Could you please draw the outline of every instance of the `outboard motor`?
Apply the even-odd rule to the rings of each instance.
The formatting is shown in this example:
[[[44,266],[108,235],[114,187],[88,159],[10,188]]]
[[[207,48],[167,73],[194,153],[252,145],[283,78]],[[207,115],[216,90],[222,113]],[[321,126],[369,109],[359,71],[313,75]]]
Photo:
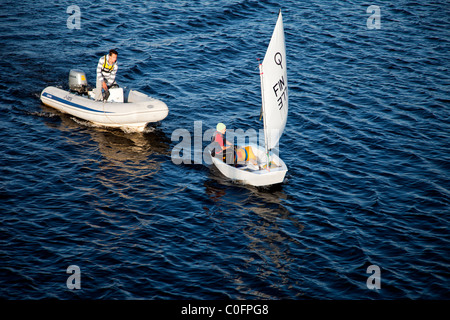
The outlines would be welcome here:
[[[88,87],[85,73],[83,71],[76,69],[71,69],[69,75],[69,87],[71,91],[74,91],[83,94],[88,92]]]

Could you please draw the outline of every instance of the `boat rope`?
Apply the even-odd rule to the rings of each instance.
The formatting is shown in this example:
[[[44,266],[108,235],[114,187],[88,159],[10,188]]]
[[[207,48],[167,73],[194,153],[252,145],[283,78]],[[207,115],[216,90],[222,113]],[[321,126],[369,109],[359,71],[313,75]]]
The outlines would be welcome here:
[[[261,78],[263,74],[262,67],[262,63],[260,62],[260,58],[257,58],[258,62],[258,67],[260,71],[260,76]],[[259,120],[260,122],[263,116],[263,105],[261,103],[260,115]]]
[[[112,120],[107,114],[109,112],[106,112],[105,107],[107,103],[106,101],[103,101],[103,110],[105,117],[109,120],[111,124],[119,125],[119,124]]]

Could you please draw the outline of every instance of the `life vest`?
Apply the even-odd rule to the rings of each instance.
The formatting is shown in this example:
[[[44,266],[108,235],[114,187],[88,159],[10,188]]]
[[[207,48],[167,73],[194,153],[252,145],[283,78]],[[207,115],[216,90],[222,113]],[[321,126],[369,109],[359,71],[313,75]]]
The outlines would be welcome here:
[[[105,55],[104,58],[104,63],[102,67],[102,72],[111,73],[113,71],[115,64],[114,62],[112,65],[110,65],[108,64],[108,60],[107,57],[109,56]]]
[[[226,155],[223,151],[218,141],[216,141],[216,138],[218,134],[222,139],[224,145],[226,143],[222,133],[218,131],[216,131],[212,137],[211,140],[214,146],[213,148],[212,146],[211,153],[213,157],[218,156],[224,157],[223,158],[222,160],[225,162],[225,155]]]
[[[217,142],[218,143],[216,140],[216,136],[219,135],[222,139],[223,144],[224,146],[226,142],[224,141],[226,141],[222,133],[218,131],[216,131],[212,137],[211,141],[213,142]]]
[[[253,150],[251,146],[247,146],[243,147],[239,147],[235,148],[235,160],[238,162],[244,162],[248,161],[255,160],[257,159],[253,152]]]

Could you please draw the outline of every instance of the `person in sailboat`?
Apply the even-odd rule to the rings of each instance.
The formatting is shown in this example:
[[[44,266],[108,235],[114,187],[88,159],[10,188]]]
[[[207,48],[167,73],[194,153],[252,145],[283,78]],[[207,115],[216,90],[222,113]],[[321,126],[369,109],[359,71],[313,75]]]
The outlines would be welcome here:
[[[215,157],[220,158],[228,164],[234,164],[234,151],[233,146],[230,142],[225,139],[226,125],[222,123],[218,123],[216,127],[216,131],[214,134],[213,139],[215,151]]]
[[[241,165],[247,166],[251,165],[256,166],[257,162],[256,156],[254,154],[251,146],[246,146],[242,147],[240,146],[234,145],[225,139],[226,126],[222,123],[217,123],[216,131],[212,139],[215,152],[214,156],[220,159],[224,162],[230,165],[231,164],[237,167]]]
[[[95,100],[107,100],[109,95],[109,89],[114,86],[118,86],[115,82],[116,73],[118,69],[117,60],[118,53],[115,49],[111,49],[107,55],[102,56],[99,60],[97,67],[97,72],[95,94]]]

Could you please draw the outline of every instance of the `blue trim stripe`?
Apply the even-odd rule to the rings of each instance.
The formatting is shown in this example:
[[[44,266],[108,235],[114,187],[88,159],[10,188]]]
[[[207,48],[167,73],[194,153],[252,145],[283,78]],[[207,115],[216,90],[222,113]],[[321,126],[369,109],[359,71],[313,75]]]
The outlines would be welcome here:
[[[44,97],[63,103],[67,105],[73,106],[73,107],[89,111],[100,113],[115,113],[113,112],[98,110],[86,107],[79,104],[74,103],[70,101],[57,97],[49,93],[45,92],[43,94]]]

